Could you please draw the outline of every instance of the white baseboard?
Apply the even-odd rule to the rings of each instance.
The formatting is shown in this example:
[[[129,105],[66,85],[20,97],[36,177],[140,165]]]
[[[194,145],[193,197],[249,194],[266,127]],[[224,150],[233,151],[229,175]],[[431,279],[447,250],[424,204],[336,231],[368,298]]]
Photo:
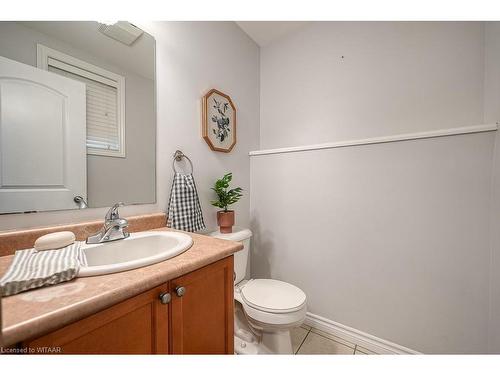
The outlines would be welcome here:
[[[369,334],[333,321],[317,315],[308,312],[304,323],[309,326],[338,337],[360,346],[378,354],[422,354],[422,353],[388,341]]]

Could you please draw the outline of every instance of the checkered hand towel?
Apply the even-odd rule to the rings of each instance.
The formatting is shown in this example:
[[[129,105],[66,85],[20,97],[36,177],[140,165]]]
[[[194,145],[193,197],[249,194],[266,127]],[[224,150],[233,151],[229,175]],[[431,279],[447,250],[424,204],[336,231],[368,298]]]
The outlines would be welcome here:
[[[19,250],[15,253],[13,261],[6,273],[0,280],[0,287],[3,296],[13,295],[27,290],[49,285],[57,284],[75,278],[79,270],[81,265],[86,265],[86,259],[81,247],[81,242],[77,242],[62,249],[38,251],[34,249]]]
[[[169,203],[167,226],[176,229],[192,232],[198,231],[206,228],[204,223],[203,216],[194,179],[192,174],[187,174],[175,173],[173,181]]]

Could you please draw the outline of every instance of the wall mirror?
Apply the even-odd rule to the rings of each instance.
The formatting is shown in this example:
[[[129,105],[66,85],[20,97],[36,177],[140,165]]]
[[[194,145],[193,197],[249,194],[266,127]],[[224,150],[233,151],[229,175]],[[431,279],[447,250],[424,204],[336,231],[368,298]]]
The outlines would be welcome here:
[[[155,203],[156,198],[155,164],[156,126],[155,89],[155,41],[153,37],[129,22],[119,21],[94,22],[90,21],[0,22],[0,213],[5,213],[76,209],[110,206],[119,201],[129,204]]]

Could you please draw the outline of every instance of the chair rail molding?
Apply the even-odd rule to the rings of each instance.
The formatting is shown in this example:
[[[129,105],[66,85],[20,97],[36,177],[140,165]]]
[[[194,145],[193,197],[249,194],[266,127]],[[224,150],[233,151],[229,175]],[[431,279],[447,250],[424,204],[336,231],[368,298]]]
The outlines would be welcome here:
[[[253,151],[249,152],[249,156],[256,156],[309,151],[356,146],[396,142],[423,139],[459,135],[495,131],[498,129],[498,123],[494,123],[492,124],[483,124],[464,127],[449,128],[423,132],[401,134],[389,136],[377,137],[362,139],[334,142],[318,144],[262,150]]]

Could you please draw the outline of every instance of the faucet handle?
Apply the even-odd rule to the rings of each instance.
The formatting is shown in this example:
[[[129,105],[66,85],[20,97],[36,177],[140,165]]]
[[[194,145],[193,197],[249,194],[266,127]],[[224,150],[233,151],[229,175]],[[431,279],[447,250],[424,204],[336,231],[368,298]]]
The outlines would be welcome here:
[[[119,215],[118,208],[125,205],[124,204],[123,202],[118,202],[111,207],[106,214],[105,219],[105,221],[110,221],[115,220],[119,218]]]
[[[129,224],[127,219],[123,218],[119,218],[114,220],[113,224],[116,228],[125,229]]]

